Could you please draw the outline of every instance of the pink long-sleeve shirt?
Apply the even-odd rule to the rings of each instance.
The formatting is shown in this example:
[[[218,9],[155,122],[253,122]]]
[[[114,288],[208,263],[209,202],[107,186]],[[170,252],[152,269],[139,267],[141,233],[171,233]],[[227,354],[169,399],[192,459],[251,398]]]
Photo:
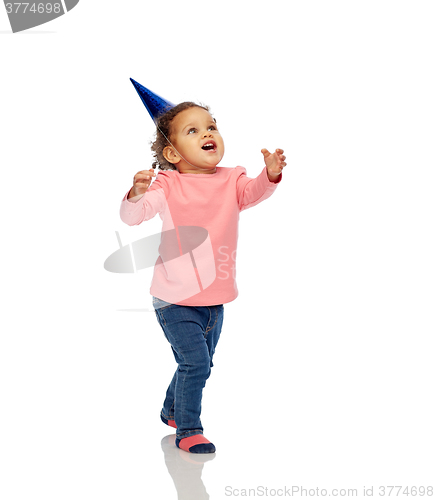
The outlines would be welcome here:
[[[122,201],[120,211],[121,220],[130,226],[137,225],[152,218],[158,213],[163,221],[159,256],[154,267],[154,272],[150,290],[151,294],[167,302],[190,306],[203,306],[227,303],[233,301],[238,295],[236,280],[236,258],[239,215],[241,211],[256,205],[271,196],[281,181],[281,174],[274,183],[268,179],[266,166],[257,178],[248,178],[244,167],[216,167],[216,172],[212,174],[182,174],[174,170],[159,171],[158,175],[144,195],[127,200],[128,191]]]

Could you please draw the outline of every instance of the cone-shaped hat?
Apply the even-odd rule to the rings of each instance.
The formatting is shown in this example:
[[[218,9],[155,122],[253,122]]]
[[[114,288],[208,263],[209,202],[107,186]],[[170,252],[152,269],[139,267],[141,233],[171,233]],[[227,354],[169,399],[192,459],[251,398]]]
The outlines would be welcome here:
[[[139,95],[142,101],[149,113],[153,120],[156,125],[159,116],[175,106],[171,102],[164,99],[158,95],[154,93],[131,78],[130,79]]]

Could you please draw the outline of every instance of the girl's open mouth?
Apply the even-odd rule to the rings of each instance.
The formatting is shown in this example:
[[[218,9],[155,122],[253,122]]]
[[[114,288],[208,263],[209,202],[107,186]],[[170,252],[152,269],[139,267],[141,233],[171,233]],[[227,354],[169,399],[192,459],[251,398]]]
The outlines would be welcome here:
[[[216,149],[216,143],[213,141],[207,141],[202,147],[203,150],[208,151],[215,151]]]

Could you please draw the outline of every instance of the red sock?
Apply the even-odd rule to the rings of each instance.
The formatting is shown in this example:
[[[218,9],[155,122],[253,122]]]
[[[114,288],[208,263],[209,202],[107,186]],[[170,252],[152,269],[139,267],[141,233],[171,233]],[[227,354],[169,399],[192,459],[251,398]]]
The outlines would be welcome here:
[[[214,453],[216,450],[214,445],[209,441],[201,434],[197,434],[180,440],[176,438],[176,445],[181,449],[188,452],[193,453]]]

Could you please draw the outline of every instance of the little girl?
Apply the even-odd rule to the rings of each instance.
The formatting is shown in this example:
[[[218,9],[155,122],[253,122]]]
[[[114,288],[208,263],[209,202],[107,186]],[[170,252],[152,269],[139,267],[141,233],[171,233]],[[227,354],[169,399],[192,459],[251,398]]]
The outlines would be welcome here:
[[[158,213],[163,222],[161,243],[150,290],[157,318],[174,354],[178,367],[168,388],[161,412],[161,418],[164,423],[176,429],[176,447],[192,453],[214,453],[216,447],[204,437],[200,418],[202,391],[211,371],[213,355],[222,329],[224,303],[232,302],[238,295],[235,277],[235,259],[237,244],[239,213],[270,197],[283,177],[281,171],[286,165],[283,150],[278,149],[272,154],[263,148],[265,167],[257,178],[248,178],[243,167],[228,168],[217,166],[224,155],[224,143],[209,109],[191,102],[184,102],[173,107],[157,119],[156,139],[152,146],[155,159],[153,169],[158,166],[160,170],[157,177],[153,170],[143,170],[134,175],[133,185],[122,201],[120,213],[122,221],[131,226],[149,220]],[[151,186],[152,177],[156,177]]]

